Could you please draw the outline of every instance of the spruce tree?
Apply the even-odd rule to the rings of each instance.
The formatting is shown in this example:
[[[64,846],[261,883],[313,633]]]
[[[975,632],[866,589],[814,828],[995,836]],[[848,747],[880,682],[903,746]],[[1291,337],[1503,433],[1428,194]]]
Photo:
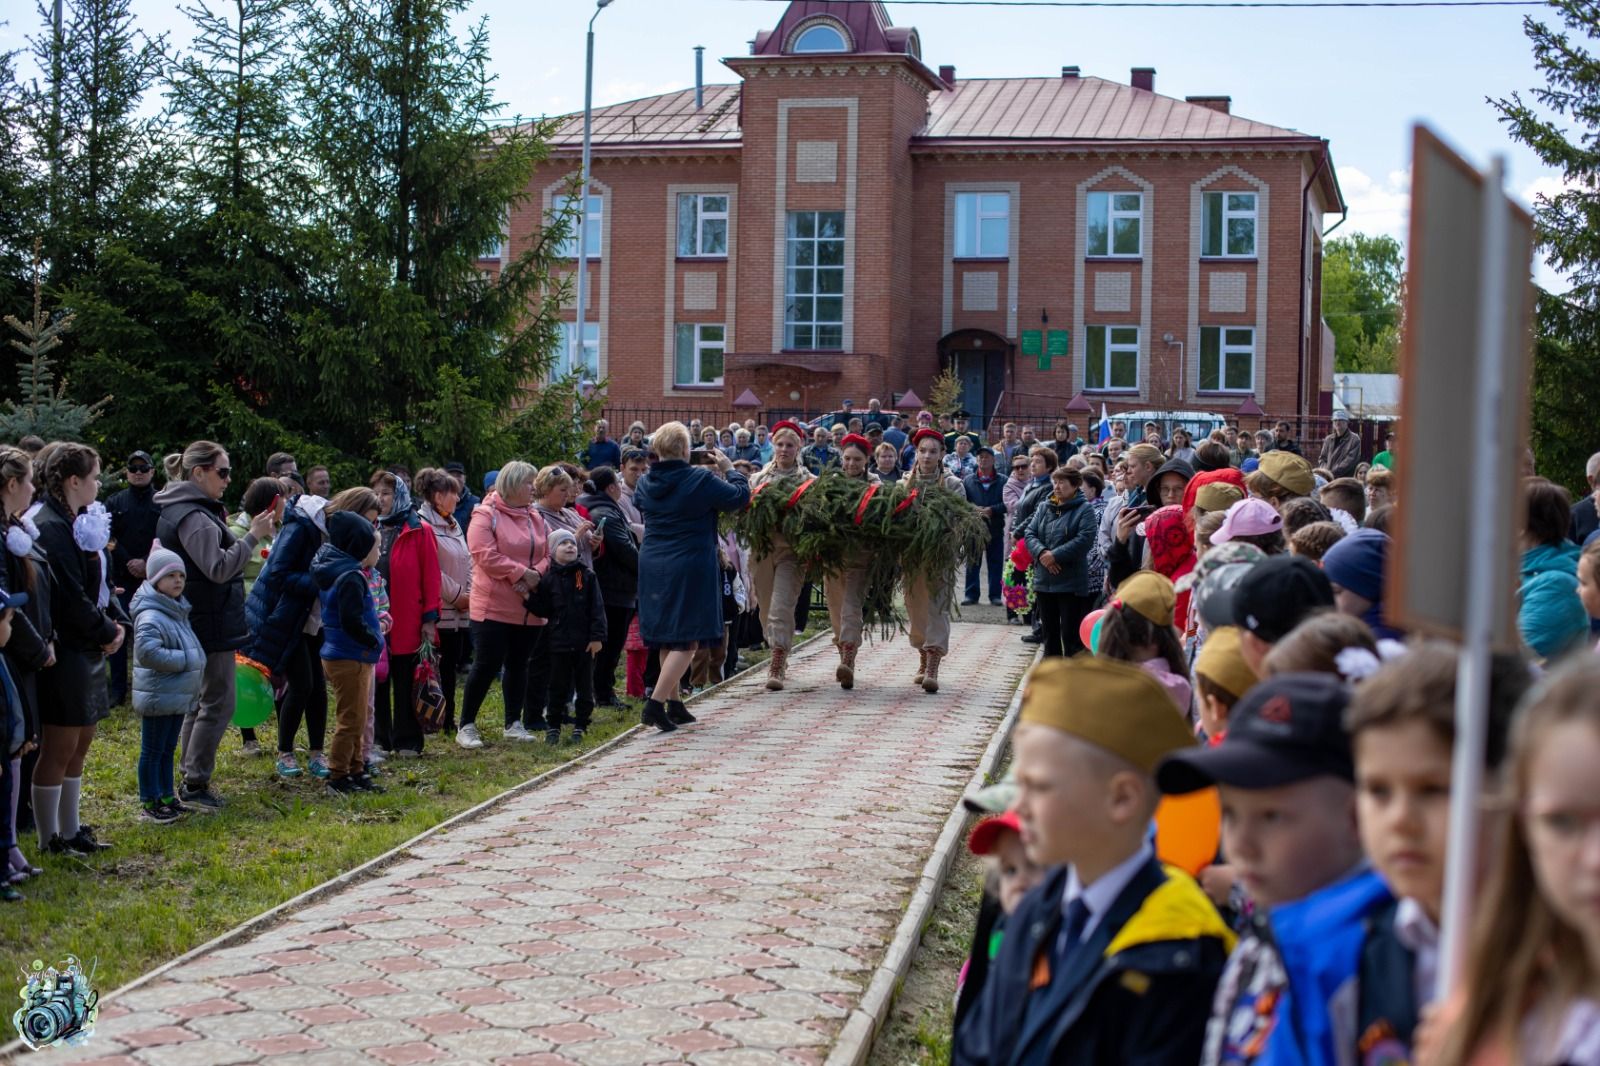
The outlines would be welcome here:
[[[21,337],[9,343],[25,357],[26,363],[19,363],[19,400],[0,406],[0,437],[14,441],[31,434],[47,440],[83,440],[86,428],[99,416],[112,399],[108,396],[93,404],[78,404],[67,397],[67,381],[56,382],[52,352],[62,345],[62,338],[73,326],[73,314],[52,316],[44,311],[36,260],[33,290],[33,312],[26,322],[13,315],[7,315],[4,322]]]
[[[1600,58],[1594,50],[1600,27],[1595,5],[1583,0],[1556,0],[1549,6],[1562,24],[1557,26],[1529,15],[1523,25],[1545,85],[1531,89],[1531,103],[1518,94],[1491,102],[1513,138],[1529,146],[1543,162],[1563,176],[1562,192],[1536,196],[1534,215],[1537,240],[1548,263],[1566,277],[1571,289],[1562,295],[1541,294],[1538,306],[1533,388],[1533,435],[1538,470],[1580,492],[1588,489],[1583,483],[1584,457],[1592,447],[1594,397],[1600,396]]]
[[[467,425],[420,425],[422,406],[445,390],[489,399],[508,413],[525,382],[545,369],[559,337],[553,301],[539,299],[549,288],[550,257],[543,245],[519,251],[496,273],[486,272],[479,256],[501,236],[509,210],[525,198],[549,128],[546,124],[503,124],[490,73],[486,22],[471,24],[459,39],[450,24],[467,9],[467,0],[302,0],[301,12],[304,53],[301,117],[320,198],[313,219],[328,262],[321,298],[300,332],[299,358],[318,368],[315,403],[327,434],[349,451],[362,451],[375,439],[427,429],[443,453],[481,459],[482,435]]]

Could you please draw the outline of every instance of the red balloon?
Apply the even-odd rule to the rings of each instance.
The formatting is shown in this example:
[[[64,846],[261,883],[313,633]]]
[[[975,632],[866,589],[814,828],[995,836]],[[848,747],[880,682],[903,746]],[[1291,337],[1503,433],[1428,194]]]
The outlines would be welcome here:
[[[1105,613],[1105,609],[1097,609],[1088,613],[1080,623],[1079,631],[1080,641],[1085,648],[1091,648],[1091,637],[1095,626]]]

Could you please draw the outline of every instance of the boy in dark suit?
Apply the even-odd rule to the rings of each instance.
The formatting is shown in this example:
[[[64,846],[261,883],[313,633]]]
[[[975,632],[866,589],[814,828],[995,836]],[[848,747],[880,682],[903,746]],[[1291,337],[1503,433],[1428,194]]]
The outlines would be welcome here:
[[[979,1003],[957,1029],[952,1061],[957,1066],[1037,1066],[1084,1063],[1192,1063],[1198,1061],[1214,989],[1234,937],[1197,884],[1186,875],[1156,862],[1148,830],[1160,796],[1153,779],[1154,768],[1167,754],[1193,746],[1195,740],[1160,683],[1139,667],[1104,659],[1057,659],[1043,661],[1026,681],[1015,748],[1019,816],[1030,861],[1056,867],[1017,907]]]

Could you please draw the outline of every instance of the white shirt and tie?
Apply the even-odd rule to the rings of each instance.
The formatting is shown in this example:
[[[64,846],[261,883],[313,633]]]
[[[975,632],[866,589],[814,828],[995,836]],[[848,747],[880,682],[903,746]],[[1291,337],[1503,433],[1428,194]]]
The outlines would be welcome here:
[[[1061,900],[1063,924],[1057,939],[1056,954],[1058,959],[1065,959],[1073,947],[1089,938],[1117,899],[1145,864],[1154,858],[1154,849],[1147,840],[1134,855],[1111,869],[1087,886],[1082,883],[1075,869],[1069,869],[1068,881]],[[1073,927],[1081,922],[1081,929],[1073,936]]]

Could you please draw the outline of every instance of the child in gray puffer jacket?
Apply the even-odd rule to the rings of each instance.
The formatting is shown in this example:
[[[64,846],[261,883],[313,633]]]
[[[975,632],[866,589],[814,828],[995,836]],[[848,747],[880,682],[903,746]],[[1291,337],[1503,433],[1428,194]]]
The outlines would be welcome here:
[[[158,824],[174,823],[185,810],[175,797],[173,764],[184,716],[194,710],[199,700],[206,655],[189,622],[190,604],[182,596],[187,576],[181,557],[155,542],[146,565],[146,581],[136,590],[130,606],[134,620],[133,707],[142,718],[141,751],[137,770],[143,819]]]

